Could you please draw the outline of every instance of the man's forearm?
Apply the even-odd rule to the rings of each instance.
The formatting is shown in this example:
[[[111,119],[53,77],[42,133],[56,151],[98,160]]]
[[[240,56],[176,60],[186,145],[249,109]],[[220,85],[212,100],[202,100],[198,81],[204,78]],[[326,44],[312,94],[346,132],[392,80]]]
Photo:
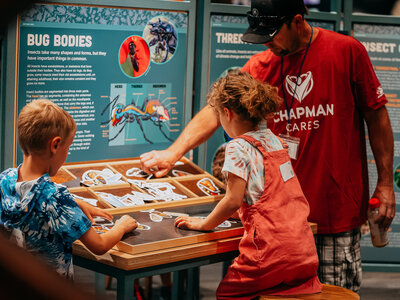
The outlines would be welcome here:
[[[213,108],[208,105],[202,109],[188,124],[178,138],[178,139],[167,149],[175,154],[175,161],[179,160],[185,153],[194,148],[198,146],[210,138],[211,136],[216,130],[220,125],[218,117]]]
[[[392,130],[389,117],[385,106],[381,108],[375,111],[366,113],[365,118],[367,123],[369,140],[376,163],[378,178],[378,184],[383,185],[393,185],[393,165],[394,143]]]

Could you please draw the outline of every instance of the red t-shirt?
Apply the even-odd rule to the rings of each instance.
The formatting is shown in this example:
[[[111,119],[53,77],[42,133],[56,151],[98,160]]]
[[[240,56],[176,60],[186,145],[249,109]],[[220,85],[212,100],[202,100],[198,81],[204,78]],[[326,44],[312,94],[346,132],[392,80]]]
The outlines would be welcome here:
[[[363,112],[377,109],[384,105],[387,101],[374,71],[367,53],[363,45],[353,38],[319,28],[319,32],[309,49],[302,68],[288,124],[287,112],[284,102],[269,124],[269,128],[276,134],[285,133],[300,138],[298,158],[291,161],[310,205],[309,221],[318,223],[318,232],[323,234],[343,232],[358,227],[366,221],[367,203],[369,197],[365,137]],[[281,58],[267,50],[252,57],[243,68],[255,78],[268,83],[279,88],[279,92],[282,97],[281,74]],[[290,106],[296,80],[305,51],[304,49],[298,53],[283,57],[283,78],[287,105]]]

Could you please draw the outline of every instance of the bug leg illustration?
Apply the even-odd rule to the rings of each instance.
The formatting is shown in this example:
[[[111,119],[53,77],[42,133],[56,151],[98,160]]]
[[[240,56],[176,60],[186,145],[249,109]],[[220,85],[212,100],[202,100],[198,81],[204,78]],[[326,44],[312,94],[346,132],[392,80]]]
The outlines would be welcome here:
[[[173,140],[167,136],[162,127],[162,125],[160,121],[156,122],[153,123],[157,126],[158,126],[159,129],[164,136],[166,138],[170,141],[173,142]]]
[[[109,106],[112,105],[112,109],[114,108],[116,103],[119,98],[120,95],[117,95],[110,103],[106,105],[106,106],[101,113],[101,115],[103,115]]]
[[[141,119],[137,116],[135,116],[136,120],[136,121],[139,125],[143,135],[144,139],[151,144],[153,144],[153,142],[149,140],[146,136],[143,128]]]
[[[120,123],[122,126],[120,130],[118,132],[113,138],[109,138],[109,141],[111,141],[115,139],[122,131],[128,122],[126,120],[126,119],[121,122],[123,123]]]

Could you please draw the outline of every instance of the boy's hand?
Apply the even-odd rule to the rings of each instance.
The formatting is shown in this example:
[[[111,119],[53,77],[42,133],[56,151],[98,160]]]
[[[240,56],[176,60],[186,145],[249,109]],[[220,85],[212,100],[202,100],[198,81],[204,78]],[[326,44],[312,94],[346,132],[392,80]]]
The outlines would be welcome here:
[[[137,221],[128,215],[123,215],[121,218],[115,221],[115,226],[113,227],[121,227],[123,228],[125,233],[132,231],[137,228]]]
[[[188,229],[202,231],[206,231],[204,228],[204,219],[192,217],[182,216],[176,218],[174,224],[177,227],[181,229]]]
[[[92,223],[93,224],[95,223],[93,219],[93,218],[97,216],[102,217],[106,219],[111,221],[113,220],[113,216],[107,212],[103,210],[93,206],[79,199],[74,199],[79,206],[83,212],[89,219]]]

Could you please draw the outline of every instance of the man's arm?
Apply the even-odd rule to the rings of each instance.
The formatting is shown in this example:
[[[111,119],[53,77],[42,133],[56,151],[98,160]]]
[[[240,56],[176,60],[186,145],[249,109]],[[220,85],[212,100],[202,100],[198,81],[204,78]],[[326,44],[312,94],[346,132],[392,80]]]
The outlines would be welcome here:
[[[168,149],[160,151],[153,151],[145,153],[140,156],[141,164],[141,169],[148,173],[152,173],[157,177],[161,177],[167,174],[178,160],[188,151],[198,146],[202,143],[209,139],[220,125],[218,117],[213,108],[208,105],[206,105],[188,124],[178,138]]]
[[[367,124],[370,144],[371,146],[376,164],[378,176],[378,181],[373,196],[380,199],[381,204],[377,221],[379,223],[387,230],[392,222],[395,215],[395,197],[393,187],[393,166],[394,144],[393,135],[387,110],[385,105],[377,110],[365,112],[364,116]]]

